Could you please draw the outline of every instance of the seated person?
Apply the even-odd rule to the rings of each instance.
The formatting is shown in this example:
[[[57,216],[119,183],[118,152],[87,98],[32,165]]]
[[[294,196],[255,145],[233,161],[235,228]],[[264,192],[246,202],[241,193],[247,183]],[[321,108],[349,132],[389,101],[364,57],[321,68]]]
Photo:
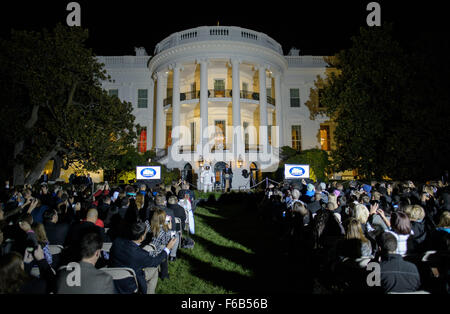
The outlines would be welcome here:
[[[147,251],[139,247],[146,237],[148,231],[147,226],[144,222],[136,222],[131,227],[131,238],[127,239],[120,237],[115,239],[110,250],[110,267],[126,267],[131,268],[135,271],[140,292],[146,294],[154,294],[158,278],[158,272],[157,268],[163,261],[167,260],[171,250],[176,243],[176,239],[171,239],[161,253],[154,257],[150,255]],[[128,293],[135,290],[131,286],[123,287],[122,286],[118,288],[119,292]]]
[[[396,254],[397,246],[397,241],[396,236],[389,232],[386,232],[381,235],[381,260],[380,264],[381,278],[381,287],[384,292],[413,292],[418,290],[421,284],[418,269],[414,264],[403,260],[403,258],[400,254]]]
[[[56,288],[56,293],[61,294],[115,294],[115,289],[112,276],[100,270],[95,268],[95,266],[101,254],[101,250],[103,245],[103,241],[101,237],[98,233],[88,233],[82,238],[80,246],[81,248],[81,256],[82,258],[79,264],[80,275],[79,276],[79,285],[74,282],[73,285],[69,286],[71,274],[74,270],[69,271],[67,268],[62,270],[58,273]]]

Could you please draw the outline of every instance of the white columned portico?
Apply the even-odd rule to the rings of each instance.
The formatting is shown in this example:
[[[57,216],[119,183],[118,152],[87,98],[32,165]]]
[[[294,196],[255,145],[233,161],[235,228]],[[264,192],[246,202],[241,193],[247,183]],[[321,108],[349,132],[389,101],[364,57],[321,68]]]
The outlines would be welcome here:
[[[172,145],[180,146],[178,142],[180,134],[179,135],[180,119],[180,72],[182,69],[181,64],[177,63],[170,66],[171,69],[173,69],[173,86],[172,109]],[[177,150],[178,152],[178,147],[172,147]]]
[[[284,145],[283,128],[284,123],[283,122],[282,104],[281,93],[281,74],[279,73],[275,73],[275,98],[276,122],[276,126],[278,126],[276,145],[277,147],[281,147]]]
[[[209,151],[209,147],[205,147],[209,140],[207,132],[208,124],[208,59],[203,58],[196,61],[200,64],[200,136],[201,154],[204,155]]]
[[[268,123],[267,102],[266,79],[266,73],[267,65],[259,65],[258,69],[259,73],[259,88],[260,96],[259,94],[260,108],[260,128],[259,141],[259,145],[263,145],[263,150],[266,151],[268,150],[268,134],[267,127]]]
[[[155,147],[157,151],[164,149],[165,145],[164,137],[165,133],[165,124],[164,113],[163,96],[164,86],[163,81],[166,76],[164,72],[160,71],[156,73],[157,86],[156,105],[156,119],[155,123],[156,127],[155,142]]]
[[[242,61],[236,58],[232,58],[230,61],[232,68],[232,113],[233,135],[233,152],[236,159],[239,158],[239,154],[243,154],[244,153],[242,137],[241,122],[241,116],[240,93],[240,65]]]

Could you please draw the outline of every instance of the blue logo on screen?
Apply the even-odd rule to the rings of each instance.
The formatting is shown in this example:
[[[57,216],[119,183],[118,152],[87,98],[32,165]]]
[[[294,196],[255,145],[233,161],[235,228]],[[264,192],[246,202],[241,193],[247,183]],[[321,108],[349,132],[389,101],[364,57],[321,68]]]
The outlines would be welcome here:
[[[305,172],[305,170],[303,168],[299,167],[292,167],[289,171],[289,173],[293,176],[299,177],[303,175]]]
[[[155,170],[151,168],[146,168],[142,169],[140,173],[141,175],[142,176],[147,178],[151,178],[155,176],[156,174],[156,170]]]

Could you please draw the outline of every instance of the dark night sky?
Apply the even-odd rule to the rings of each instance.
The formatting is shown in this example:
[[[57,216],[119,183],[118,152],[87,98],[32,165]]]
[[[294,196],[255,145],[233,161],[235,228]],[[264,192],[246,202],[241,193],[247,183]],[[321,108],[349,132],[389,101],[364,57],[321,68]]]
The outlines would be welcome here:
[[[154,46],[166,37],[175,32],[203,25],[217,25],[218,20],[222,26],[238,26],[266,33],[281,44],[285,54],[294,46],[300,49],[301,54],[330,55],[350,45],[350,37],[358,33],[359,27],[366,25],[367,5],[370,1],[268,1],[272,5],[267,5],[262,1],[163,1],[139,1],[135,0],[119,1],[77,1],[81,6],[81,25],[90,29],[90,39],[88,43],[97,55],[134,55],[134,47],[141,46],[145,47],[149,55],[153,55]],[[381,6],[381,22],[393,22],[400,39],[407,41],[418,36],[419,32],[431,33],[435,39],[449,34],[444,31],[447,17],[441,2],[435,0],[417,3],[413,2],[388,0],[390,1],[377,1]],[[21,1],[17,0],[2,7],[0,14],[1,36],[5,37],[9,35],[11,28],[40,30],[44,27],[51,28],[58,22],[65,23],[68,12],[65,6],[71,1]]]

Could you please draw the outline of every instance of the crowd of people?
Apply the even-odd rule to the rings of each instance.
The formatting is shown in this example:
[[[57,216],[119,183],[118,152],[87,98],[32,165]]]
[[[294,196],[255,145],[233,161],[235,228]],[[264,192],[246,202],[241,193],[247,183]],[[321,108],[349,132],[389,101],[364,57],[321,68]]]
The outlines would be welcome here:
[[[403,182],[372,182],[367,184],[351,181],[345,185],[337,182],[327,184],[323,182],[314,182],[310,179],[295,183],[286,181],[276,186],[272,184],[266,189],[264,200],[259,207],[260,215],[278,226],[281,244],[284,245],[284,253],[309,269],[312,277],[319,278],[320,283],[330,291],[341,292],[365,292],[399,293],[420,291],[422,293],[449,293],[450,205],[449,185],[440,181],[415,184],[411,181]]]
[[[194,211],[198,201],[188,183],[181,180],[167,186],[160,184],[150,188],[143,184],[110,187],[108,183],[98,185],[94,190],[88,184],[57,186],[50,186],[42,181],[35,186],[11,187],[7,181],[2,191],[0,209],[0,293],[89,293],[131,293],[154,294],[159,280],[170,280],[169,264],[177,259],[178,248],[192,248],[195,242],[188,236],[195,233]],[[378,292],[387,293],[425,291],[432,293],[449,293],[450,207],[450,186],[441,181],[416,184],[411,181],[361,183],[356,181],[324,183],[307,180],[286,182],[268,186],[258,207],[259,216],[279,228],[280,245],[287,256],[306,269],[309,276],[331,291],[342,292]],[[128,278],[119,281],[104,270],[108,268],[127,267],[134,271],[136,279]],[[70,281],[73,271],[73,261],[80,267],[79,285]],[[53,254],[51,249],[59,245],[63,251]],[[105,249],[105,242],[111,248]]]
[[[98,185],[94,190],[91,183],[56,185],[50,186],[42,180],[34,186],[12,187],[8,181],[2,189],[0,209],[0,293],[66,294],[131,293],[154,294],[159,280],[171,280],[167,264],[176,260],[178,248],[193,248],[194,242],[188,235],[195,233],[194,211],[198,200],[187,182],[181,180],[170,185],[159,184],[151,188],[143,184],[110,187],[108,183]],[[131,268],[135,274],[135,278],[115,278],[104,268]],[[75,267],[79,273],[73,274]]]

